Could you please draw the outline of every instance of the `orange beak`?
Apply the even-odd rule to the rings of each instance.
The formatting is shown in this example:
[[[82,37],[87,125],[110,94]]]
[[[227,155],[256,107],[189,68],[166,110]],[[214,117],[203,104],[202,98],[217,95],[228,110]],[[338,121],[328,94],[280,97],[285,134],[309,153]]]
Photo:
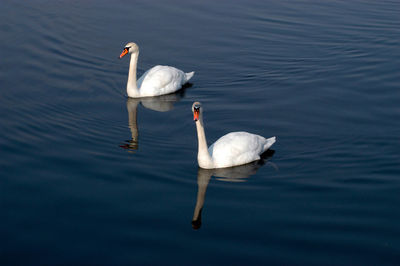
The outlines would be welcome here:
[[[129,49],[125,48],[124,49],[120,55],[119,57],[120,59],[127,54],[128,54],[128,50]]]
[[[193,113],[194,117],[193,119],[194,121],[198,121],[199,119],[199,110],[197,110],[195,109]]]

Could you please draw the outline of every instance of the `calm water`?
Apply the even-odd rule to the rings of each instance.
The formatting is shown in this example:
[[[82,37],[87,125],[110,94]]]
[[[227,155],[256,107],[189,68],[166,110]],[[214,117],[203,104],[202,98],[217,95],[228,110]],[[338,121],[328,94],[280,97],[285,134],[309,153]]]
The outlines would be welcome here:
[[[0,2],[0,220],[0,265],[249,265],[400,265],[400,157],[400,5],[398,1],[184,1],[117,1],[7,1]],[[197,141],[191,110],[192,103],[197,100],[203,102],[206,132],[210,144],[226,132],[244,130],[268,137],[277,135],[278,141],[263,161],[223,171],[206,171],[196,167]],[[176,95],[140,101],[127,98],[125,89],[129,59],[117,60],[124,44],[131,41],[137,42],[141,49],[138,68],[139,74],[157,64],[173,65],[188,72],[196,71],[191,85]]]

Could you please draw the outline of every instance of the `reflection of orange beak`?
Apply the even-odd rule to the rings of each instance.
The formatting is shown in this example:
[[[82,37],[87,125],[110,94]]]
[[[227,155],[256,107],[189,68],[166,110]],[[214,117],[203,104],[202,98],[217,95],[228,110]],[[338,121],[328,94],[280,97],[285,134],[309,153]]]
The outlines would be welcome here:
[[[121,53],[119,57],[120,59],[128,53],[128,49],[126,48],[125,48],[122,53]]]
[[[193,119],[194,121],[198,121],[199,117],[199,110],[197,110],[195,109],[193,113],[194,117]]]

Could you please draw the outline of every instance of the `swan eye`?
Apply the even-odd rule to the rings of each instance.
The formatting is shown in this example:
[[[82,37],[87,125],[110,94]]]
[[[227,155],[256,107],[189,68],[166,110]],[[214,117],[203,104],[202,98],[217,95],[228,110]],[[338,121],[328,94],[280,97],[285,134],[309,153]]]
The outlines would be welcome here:
[[[128,50],[128,52],[131,47],[125,47],[124,49]]]

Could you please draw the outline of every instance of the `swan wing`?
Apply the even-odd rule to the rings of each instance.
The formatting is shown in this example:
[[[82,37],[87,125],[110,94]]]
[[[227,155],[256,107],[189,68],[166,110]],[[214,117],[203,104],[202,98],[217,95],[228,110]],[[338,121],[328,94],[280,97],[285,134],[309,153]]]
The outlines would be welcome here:
[[[186,76],[184,72],[174,67],[157,65],[144,73],[137,81],[137,85],[140,91],[141,96],[155,96],[172,93],[176,91],[181,88],[186,81]]]
[[[272,138],[266,140],[264,137],[246,132],[232,132],[221,137],[213,144],[209,148],[209,152],[216,168],[230,167],[232,166],[246,164],[260,159],[260,154],[261,154],[272,145],[275,140],[272,141]]]

